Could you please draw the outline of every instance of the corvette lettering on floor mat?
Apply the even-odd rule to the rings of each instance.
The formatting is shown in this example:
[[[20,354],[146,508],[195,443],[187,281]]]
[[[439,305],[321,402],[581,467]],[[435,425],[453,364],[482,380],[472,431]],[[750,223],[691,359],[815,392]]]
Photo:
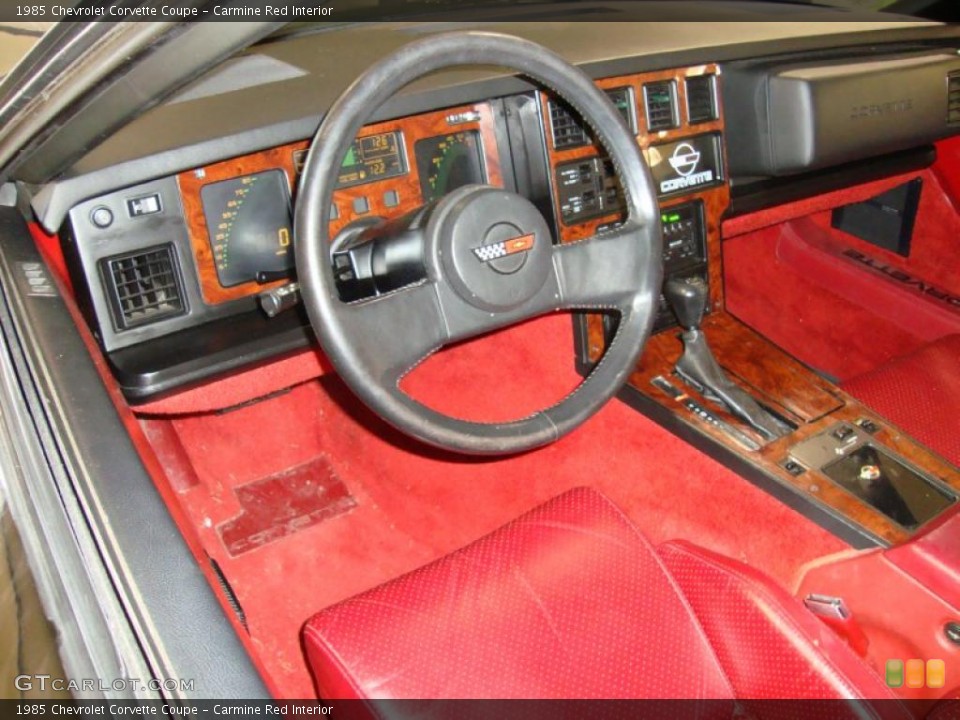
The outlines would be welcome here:
[[[268,477],[237,487],[234,492],[243,509],[241,514],[219,526],[217,530],[229,554],[234,557],[252,550],[349,511],[357,505],[356,501],[336,474],[325,456],[320,456],[311,461]]]
[[[887,277],[932,298],[943,302],[955,309],[960,309],[960,297],[938,288],[901,270],[885,264],[859,251],[851,249],[844,249],[843,255],[877,272],[881,273]]]

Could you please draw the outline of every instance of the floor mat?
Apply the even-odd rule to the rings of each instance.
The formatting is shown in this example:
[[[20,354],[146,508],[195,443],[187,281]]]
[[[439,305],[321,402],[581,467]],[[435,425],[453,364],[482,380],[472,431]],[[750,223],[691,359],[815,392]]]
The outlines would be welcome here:
[[[738,237],[724,243],[726,308],[735,316],[765,336],[802,362],[841,381],[869,371],[893,358],[919,349],[927,340],[881,316],[871,307],[852,302],[819,281],[799,271],[781,259],[780,245],[783,232],[781,227],[770,227]]]
[[[351,510],[356,506],[356,502],[332,468],[325,456],[320,456],[311,461],[261,480],[239,486],[234,491],[237,501],[243,509],[240,515],[217,526],[217,531],[228,553],[233,557],[253,550]]]
[[[366,410],[337,378],[330,376],[294,387],[290,392],[229,412],[180,417],[172,421],[200,481],[179,493],[208,553],[219,563],[245,612],[253,641],[277,691],[286,697],[312,697],[313,689],[299,641],[300,626],[313,612],[422,565],[473,540],[571,487],[586,485],[600,490],[620,506],[654,542],[682,537],[750,563],[786,583],[803,562],[843,548],[843,543],[619,402],[613,402],[580,429],[559,442],[537,451],[503,459],[464,458],[415,444]],[[547,318],[454,350],[428,364],[408,382],[415,395],[435,406],[481,416],[503,415],[563,397],[576,377],[571,370],[572,336],[570,319],[563,316]],[[325,456],[357,506],[232,558],[215,529],[243,512],[235,489],[311,461]],[[503,368],[523,368],[525,372],[503,373]]]
[[[921,323],[918,314],[903,313],[903,318],[889,314],[890,304],[881,303],[866,290],[854,298],[850,288],[836,286],[837,275],[811,272],[809,264],[801,266],[783,244],[790,228],[782,222],[727,238],[723,244],[726,309],[805,363],[841,380],[865,373],[894,358],[913,352],[937,337],[960,330],[960,324],[950,328],[941,323]],[[803,222],[833,242],[874,260],[895,275],[898,270],[948,293],[960,294],[960,274],[944,258],[955,257],[960,245],[960,219],[935,172],[925,171],[896,179],[896,183],[919,176],[924,182],[909,260],[830,227],[831,212],[822,208],[805,216]],[[860,286],[883,285],[886,278],[876,278],[874,270],[845,260],[850,270],[864,276]],[[836,206],[860,198],[857,188],[833,195]],[[730,223],[731,227],[750,227],[750,215]],[[785,219],[794,219],[787,205],[776,209]],[[914,303],[919,310],[929,300],[918,296]],[[810,201],[793,204],[798,207],[809,205]],[[878,193],[883,183],[875,183]]]

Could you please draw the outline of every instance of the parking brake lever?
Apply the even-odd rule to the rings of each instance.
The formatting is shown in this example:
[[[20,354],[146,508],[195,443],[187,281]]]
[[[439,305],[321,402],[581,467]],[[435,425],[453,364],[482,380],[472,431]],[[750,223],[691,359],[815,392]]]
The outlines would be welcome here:
[[[708,299],[707,284],[700,278],[670,279],[665,283],[664,293],[683,329],[682,338],[684,346],[684,352],[677,364],[676,371],[684,380],[703,392],[707,398],[721,403],[727,407],[731,413],[753,427],[767,439],[772,440],[792,432],[791,428],[763,408],[747,393],[730,379],[718,364],[709,347],[706,337],[700,328]]]

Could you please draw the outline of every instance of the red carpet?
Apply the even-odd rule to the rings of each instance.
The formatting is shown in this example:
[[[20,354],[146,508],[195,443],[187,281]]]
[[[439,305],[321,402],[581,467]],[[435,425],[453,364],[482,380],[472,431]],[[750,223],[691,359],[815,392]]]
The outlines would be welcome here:
[[[569,488],[586,484],[598,489],[623,508],[654,542],[680,537],[746,561],[788,584],[800,564],[845,547],[841,542],[627,407],[615,401],[574,434],[542,450],[506,459],[482,460],[452,456],[416,445],[366,411],[336,378],[304,383],[283,394],[227,412],[178,416],[172,421],[200,482],[182,485],[180,496],[206,549],[227,575],[247,616],[251,636],[275,684],[286,697],[312,696],[313,689],[299,642],[300,625],[316,610],[419,566],[478,537]],[[562,396],[577,380],[571,369],[572,341],[569,317],[551,317],[447,352],[420,368],[407,384],[415,396],[472,418],[515,417]],[[303,528],[262,538],[263,544],[231,558],[216,529],[241,514],[240,488],[322,457],[356,503],[356,507]]]
[[[960,314],[947,305],[932,310],[936,317],[927,322],[923,311],[930,298],[910,298],[908,288],[898,288],[883,277],[892,292],[906,293],[906,299],[895,306],[877,296],[877,274],[846,259],[820,260],[823,267],[830,261],[842,265],[848,281],[839,283],[839,272],[817,272],[814,264],[800,265],[794,245],[797,227],[815,231],[825,240],[862,253],[894,271],[902,271],[943,291],[960,295],[960,277],[954,264],[943,259],[956,257],[960,243],[960,219],[936,171],[923,171],[842,191],[728,221],[724,226],[725,239],[723,249],[727,309],[800,360],[842,380],[867,372],[892,359],[910,353],[941,336],[960,331]],[[919,175],[924,181],[910,257],[905,258],[830,227],[830,211],[825,209],[864,199]],[[801,217],[806,219],[789,227],[783,223]]]

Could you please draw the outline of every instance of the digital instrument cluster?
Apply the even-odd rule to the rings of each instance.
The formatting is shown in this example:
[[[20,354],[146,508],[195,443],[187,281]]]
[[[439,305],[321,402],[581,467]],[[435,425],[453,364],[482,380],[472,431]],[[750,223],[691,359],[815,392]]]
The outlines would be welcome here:
[[[206,185],[201,189],[201,200],[219,282],[224,287],[230,287],[257,279],[262,273],[274,278],[277,273],[286,273],[293,269],[293,256],[291,244],[292,230],[290,195],[285,172],[279,170],[271,170]]]
[[[204,184],[200,190],[203,217],[219,285],[228,288],[252,282],[266,283],[292,276],[294,265],[291,192],[286,172],[277,168]],[[414,144],[414,159],[423,203],[435,200],[464,185],[487,182],[481,133],[476,130],[462,130],[419,139]],[[336,188],[341,190],[406,176],[410,173],[404,136],[400,129],[358,137],[348,149],[340,166]],[[302,148],[293,152],[293,166],[296,173],[302,172],[308,149]],[[360,197],[355,207],[369,207],[364,196]],[[399,197],[397,189],[386,193]]]
[[[432,137],[420,140],[416,143],[415,152],[422,196],[425,203],[437,199],[460,187],[470,184],[481,184],[486,182],[483,159],[483,151],[479,131],[461,131],[447,135]]]

